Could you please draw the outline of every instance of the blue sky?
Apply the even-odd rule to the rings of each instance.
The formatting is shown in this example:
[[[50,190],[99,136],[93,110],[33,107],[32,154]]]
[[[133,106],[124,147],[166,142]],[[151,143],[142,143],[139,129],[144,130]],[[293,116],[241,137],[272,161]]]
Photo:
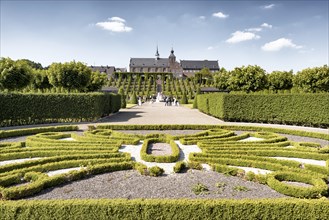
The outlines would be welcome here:
[[[11,1],[1,0],[1,41],[0,56],[15,59],[25,58],[42,63],[45,67],[53,62],[81,61],[89,65],[110,65],[118,67],[128,67],[130,57],[154,57],[156,46],[159,47],[160,57],[168,57],[173,46],[177,59],[186,60],[200,59],[219,60],[220,66],[229,69],[239,66],[251,64],[260,66],[269,72],[276,70],[291,70],[298,71],[307,67],[321,66],[328,63],[328,0],[316,1],[184,1],[66,1]]]

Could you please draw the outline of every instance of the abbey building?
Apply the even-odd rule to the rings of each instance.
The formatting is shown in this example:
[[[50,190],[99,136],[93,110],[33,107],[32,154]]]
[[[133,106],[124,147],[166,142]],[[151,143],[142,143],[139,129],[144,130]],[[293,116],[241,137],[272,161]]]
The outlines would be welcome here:
[[[161,58],[157,47],[155,58],[131,58],[129,66],[130,72],[141,72],[145,73],[150,72],[154,73],[158,72],[165,73],[172,73],[176,77],[189,77],[194,76],[194,74],[204,68],[208,68],[212,72],[219,71],[219,67],[218,60],[180,60],[180,62],[176,62],[176,57],[173,49],[171,50],[168,58]]]

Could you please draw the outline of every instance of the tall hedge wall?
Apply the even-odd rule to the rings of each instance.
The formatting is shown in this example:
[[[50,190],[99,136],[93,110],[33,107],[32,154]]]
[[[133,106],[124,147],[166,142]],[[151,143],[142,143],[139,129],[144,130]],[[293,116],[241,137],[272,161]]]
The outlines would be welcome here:
[[[212,94],[208,94],[198,95],[198,109],[204,113],[209,114],[226,121],[261,122],[284,124],[291,124],[308,126],[325,127],[329,126],[329,93],[315,94],[269,94],[265,95],[255,94],[230,94],[214,93]]]
[[[65,94],[29,94],[9,93],[0,94],[0,126],[6,126],[43,123],[54,122],[76,122],[93,120],[109,114],[113,112],[117,112],[120,108],[120,95],[113,94],[97,93]]]
[[[118,199],[111,200],[103,199],[97,200],[46,200],[28,201],[24,200],[16,201],[0,201],[0,219],[4,220],[35,219],[55,219],[59,220],[63,219],[87,219],[91,220],[114,219],[194,219],[285,219],[289,220],[294,219],[327,219],[329,212],[329,203],[327,199],[313,200],[281,199],[239,200],[230,200],[226,199],[220,200],[187,200],[183,199],[177,200],[161,199],[145,199],[147,200],[138,199],[132,200]]]

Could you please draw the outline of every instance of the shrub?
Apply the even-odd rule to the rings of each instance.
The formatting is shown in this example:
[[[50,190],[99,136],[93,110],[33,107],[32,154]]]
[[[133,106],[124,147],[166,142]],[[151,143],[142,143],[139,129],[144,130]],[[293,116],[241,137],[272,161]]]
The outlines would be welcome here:
[[[157,166],[154,166],[148,169],[150,177],[151,176],[155,176],[153,177],[161,176],[164,172],[165,171],[161,168]]]
[[[192,169],[201,170],[204,168],[202,166],[201,163],[193,161],[189,161],[188,164],[188,168]]]
[[[193,193],[196,195],[208,194],[209,189],[208,188],[207,186],[201,183],[197,183],[199,184],[194,185],[192,188]]]
[[[180,161],[176,163],[173,169],[173,170],[175,173],[179,173],[181,172],[187,168],[187,164],[183,161]]]

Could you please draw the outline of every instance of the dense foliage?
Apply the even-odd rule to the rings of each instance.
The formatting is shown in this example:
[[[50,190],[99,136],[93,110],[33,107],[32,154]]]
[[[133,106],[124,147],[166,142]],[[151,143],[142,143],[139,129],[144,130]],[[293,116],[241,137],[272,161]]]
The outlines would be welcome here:
[[[329,66],[325,65],[321,67],[308,68],[298,72],[294,78],[294,85],[301,90],[305,92],[309,92],[313,93],[318,92],[329,92]]]
[[[120,108],[121,103],[119,95],[98,93],[82,94],[75,93],[73,94],[25,94],[5,93],[0,95],[0,126],[7,126],[29,124],[55,122],[74,122],[94,120],[113,112],[117,112]]]
[[[87,92],[98,91],[108,82],[107,76],[98,72],[92,72],[90,68],[84,64],[80,62],[54,63],[44,69],[41,64],[25,59],[14,61],[9,58],[1,58],[0,63],[0,90],[31,92],[68,92]]]
[[[21,89],[29,85],[32,79],[32,68],[23,61],[14,61],[9,58],[1,58],[0,61],[0,90],[3,89],[13,90],[17,89]]]
[[[0,202],[0,217],[4,220],[15,219],[19,220],[28,219],[53,219],[64,220],[72,218],[77,219],[87,219],[91,220],[110,219],[175,219],[179,220],[194,219],[284,219],[288,220],[293,219],[327,219],[329,212],[328,208],[329,204],[328,200],[315,200],[281,199],[243,200],[230,200],[226,199],[220,200],[208,200],[204,199],[194,200],[145,199],[136,199],[132,200],[126,199],[116,199],[112,200],[106,199],[101,200],[51,200],[37,201],[25,200]]]
[[[199,95],[198,100],[198,105],[199,110],[206,113],[225,120],[230,121],[257,122],[304,125],[307,126],[314,126],[329,127],[329,95],[325,93],[323,94],[277,94],[269,95],[251,94],[247,95],[239,94],[211,94]]]

